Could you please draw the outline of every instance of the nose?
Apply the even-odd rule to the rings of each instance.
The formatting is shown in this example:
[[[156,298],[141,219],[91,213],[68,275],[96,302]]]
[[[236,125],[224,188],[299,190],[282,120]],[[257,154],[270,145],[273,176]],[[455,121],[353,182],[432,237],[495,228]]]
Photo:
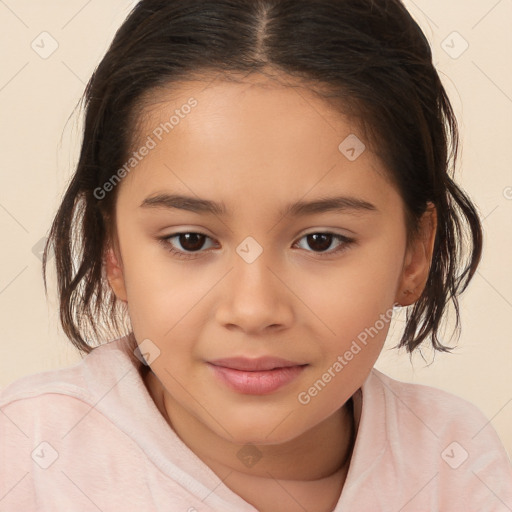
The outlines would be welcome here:
[[[238,329],[248,334],[255,334],[270,330],[284,329],[290,326],[293,320],[293,295],[286,278],[278,269],[279,267],[271,262],[264,250],[254,261],[250,262],[236,254],[233,260],[233,268],[225,278],[224,283],[219,292],[221,297],[216,310],[216,319],[222,325],[230,330]]]

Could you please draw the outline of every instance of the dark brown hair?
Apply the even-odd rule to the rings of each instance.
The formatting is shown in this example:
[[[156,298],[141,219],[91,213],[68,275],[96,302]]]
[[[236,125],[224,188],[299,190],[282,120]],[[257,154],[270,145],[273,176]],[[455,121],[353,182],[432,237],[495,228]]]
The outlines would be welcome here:
[[[456,118],[432,60],[431,50],[424,34],[399,0],[144,0],[138,3],[124,22],[90,80],[84,93],[85,121],[80,158],[51,227],[43,257],[43,275],[46,289],[46,269],[48,249],[53,244],[60,303],[60,319],[65,333],[80,352],[89,352],[99,343],[92,338],[112,335],[112,328],[120,335],[121,317],[125,314],[104,276],[103,258],[112,230],[117,188],[99,200],[96,193],[126,161],[144,101],[156,90],[212,71],[229,76],[270,71],[304,84],[358,122],[401,195],[405,204],[408,241],[415,235],[419,219],[430,201],[437,207],[438,224],[429,276],[421,297],[407,309],[406,325],[399,344],[411,352],[429,336],[435,350],[450,350],[437,336],[449,301],[455,305],[456,325],[460,332],[457,295],[463,292],[476,271],[482,252],[482,228],[472,201],[452,180],[459,148]]]

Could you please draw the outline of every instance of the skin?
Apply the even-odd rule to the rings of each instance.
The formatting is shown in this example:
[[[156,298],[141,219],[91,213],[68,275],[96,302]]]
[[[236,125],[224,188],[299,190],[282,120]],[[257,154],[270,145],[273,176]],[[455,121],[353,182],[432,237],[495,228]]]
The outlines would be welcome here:
[[[305,88],[284,86],[256,74],[239,83],[190,81],[157,96],[153,105],[146,110],[136,148],[141,146],[154,129],[192,96],[199,104],[118,184],[114,238],[106,253],[107,278],[118,299],[126,302],[137,343],[149,338],[160,351],[145,382],[159,410],[182,440],[237,494],[261,511],[331,511],[337,502],[347,473],[354,419],[345,404],[368,376],[384,344],[390,323],[386,324],[306,406],[296,398],[323,375],[364,329],[371,326],[395,304],[410,305],[420,296],[428,276],[437,222],[432,204],[422,219],[420,235],[407,251],[403,204],[399,193],[385,177],[385,168],[369,147],[354,161],[349,161],[337,148],[349,134],[358,134],[358,128]],[[256,357],[270,355],[309,365],[295,380],[269,395],[245,395],[229,389],[212,374],[205,361],[234,356]],[[328,195],[356,196],[376,205],[378,212],[328,212],[300,217],[283,217],[277,212],[288,202],[316,199]],[[225,203],[232,216],[139,206],[144,199],[162,192],[185,194]],[[205,233],[203,244],[176,237],[167,240],[178,250],[189,251],[190,259],[181,259],[170,253],[157,239],[177,233]],[[334,253],[344,243],[332,238],[326,250],[304,235],[327,232],[353,237],[356,242]],[[235,249],[250,235],[264,250],[251,264],[238,255]],[[248,443],[255,445],[262,458],[249,468],[236,455]]]

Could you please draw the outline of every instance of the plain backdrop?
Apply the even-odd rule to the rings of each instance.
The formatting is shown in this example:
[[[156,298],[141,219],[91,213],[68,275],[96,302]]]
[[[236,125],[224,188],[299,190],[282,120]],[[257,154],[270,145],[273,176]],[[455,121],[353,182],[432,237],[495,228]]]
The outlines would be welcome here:
[[[0,5],[0,45],[2,53],[0,72],[0,227],[1,231],[0,274],[0,388],[27,374],[69,365],[81,359],[60,329],[53,268],[50,261],[50,300],[45,299],[41,269],[41,247],[77,159],[81,135],[76,115],[70,118],[90,76],[104,54],[114,34],[135,2],[124,0],[78,0],[58,1],[1,0]],[[465,398],[478,406],[497,430],[508,451],[512,456],[512,338],[510,330],[512,311],[512,64],[512,0],[408,0],[405,4],[424,30],[433,48],[434,58],[459,120],[462,144],[456,179],[474,201],[483,220],[485,239],[483,260],[470,286],[460,298],[462,333],[456,350],[451,354],[425,352],[426,363],[419,355],[410,360],[406,352],[390,348],[397,342],[403,326],[403,310],[393,322],[386,346],[375,366],[396,379],[439,387]],[[447,338],[452,330],[447,323]]]

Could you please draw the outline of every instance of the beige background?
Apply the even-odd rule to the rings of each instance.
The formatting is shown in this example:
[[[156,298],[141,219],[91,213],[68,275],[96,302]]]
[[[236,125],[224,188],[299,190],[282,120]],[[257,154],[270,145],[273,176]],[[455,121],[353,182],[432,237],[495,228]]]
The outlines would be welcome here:
[[[69,0],[65,2],[49,1],[0,0],[0,45],[2,49],[2,65],[0,71],[1,144],[0,183],[0,225],[2,240],[0,256],[0,318],[2,327],[0,349],[0,388],[24,375],[71,364],[80,359],[59,328],[55,288],[51,289],[49,302],[45,300],[38,249],[48,229],[76,160],[80,140],[79,121],[75,115],[69,118],[93,70],[100,60],[117,29],[134,3],[126,0]],[[417,355],[411,364],[407,354],[385,348],[377,364],[378,369],[398,379],[437,386],[467,399],[479,406],[497,430],[508,451],[512,456],[512,341],[510,331],[512,312],[512,92],[512,0],[481,0],[410,0],[405,3],[425,31],[432,44],[436,62],[459,119],[462,133],[462,150],[457,179],[476,203],[484,221],[485,245],[483,261],[471,285],[461,299],[462,334],[457,351],[450,355],[438,354],[430,367]],[[388,347],[397,341],[403,322],[402,314],[397,317],[390,332]],[[45,55],[53,46],[59,45],[51,55]]]

